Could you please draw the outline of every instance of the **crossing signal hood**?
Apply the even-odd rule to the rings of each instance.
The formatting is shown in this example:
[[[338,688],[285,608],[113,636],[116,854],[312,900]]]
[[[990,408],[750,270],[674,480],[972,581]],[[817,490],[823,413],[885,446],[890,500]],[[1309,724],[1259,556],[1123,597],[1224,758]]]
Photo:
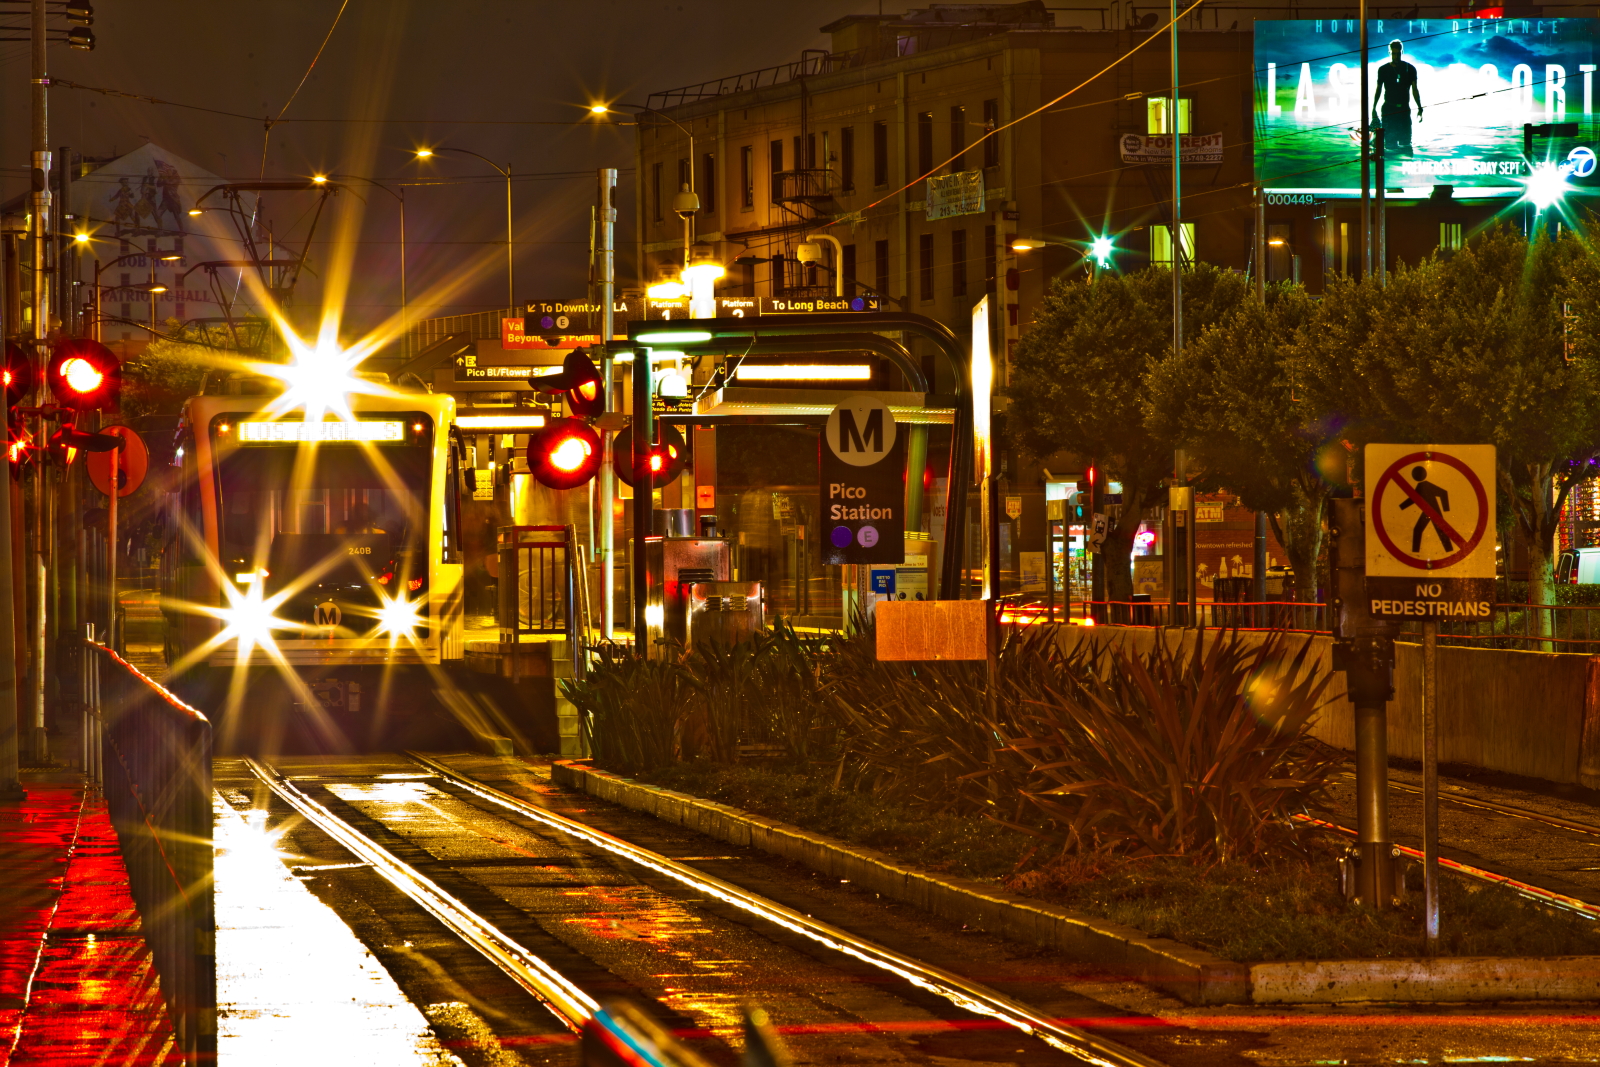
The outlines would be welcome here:
[[[554,375],[531,377],[528,383],[539,392],[563,394],[570,414],[582,418],[592,418],[605,413],[605,403],[603,382],[599,371],[585,349],[573,349],[565,358],[562,371]]]
[[[687,447],[683,435],[674,425],[662,424],[660,428],[660,441],[653,446],[645,458],[655,488],[659,488],[670,483],[682,473],[687,463]],[[621,432],[613,443],[613,465],[616,476],[625,484],[631,487],[641,480],[644,473],[635,467],[631,426]]]
[[[598,436],[586,423],[574,418],[549,419],[544,427],[530,435],[527,458],[529,470],[541,484],[556,489],[570,489],[586,483],[598,473],[603,457],[602,445]]]
[[[77,411],[96,411],[115,412],[118,407],[121,383],[121,362],[105,345],[89,339],[70,338],[56,342],[46,375],[52,394],[62,406]]]

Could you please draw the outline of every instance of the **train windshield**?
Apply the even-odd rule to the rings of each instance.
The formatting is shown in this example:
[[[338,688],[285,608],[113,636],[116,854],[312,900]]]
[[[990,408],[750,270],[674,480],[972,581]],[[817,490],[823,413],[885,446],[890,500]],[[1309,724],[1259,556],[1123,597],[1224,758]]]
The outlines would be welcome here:
[[[353,637],[371,628],[359,620],[388,597],[420,593],[426,577],[431,449],[423,445],[374,448],[346,445],[235,448],[221,457],[219,469],[219,546],[224,573],[242,584],[263,579],[269,596],[291,585],[299,589],[279,610],[280,617],[309,623],[342,616],[340,628]],[[329,602],[343,611],[329,611]]]

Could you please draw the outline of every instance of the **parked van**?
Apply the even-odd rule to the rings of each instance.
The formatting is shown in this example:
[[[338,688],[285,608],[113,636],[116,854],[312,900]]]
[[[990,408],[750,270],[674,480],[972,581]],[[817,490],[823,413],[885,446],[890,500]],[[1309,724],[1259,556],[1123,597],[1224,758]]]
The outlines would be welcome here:
[[[1555,576],[1558,584],[1600,584],[1600,547],[1587,547],[1574,550],[1563,551],[1558,558]]]

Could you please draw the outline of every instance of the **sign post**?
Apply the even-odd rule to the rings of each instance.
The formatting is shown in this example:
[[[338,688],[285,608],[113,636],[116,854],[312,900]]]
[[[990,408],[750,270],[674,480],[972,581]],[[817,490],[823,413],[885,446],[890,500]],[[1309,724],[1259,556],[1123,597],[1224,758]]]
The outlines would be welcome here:
[[[85,462],[89,478],[93,486],[108,497],[107,620],[105,635],[105,645],[120,654],[123,650],[118,619],[120,605],[117,598],[118,500],[134,492],[142,485],[148,466],[148,453],[143,441],[136,431],[126,426],[112,425],[101,429],[99,433],[122,438],[121,446],[112,451],[86,453]]]
[[[1365,454],[1367,508],[1365,520],[1366,596],[1373,617],[1420,618],[1423,624],[1423,721],[1425,936],[1428,954],[1436,954],[1439,935],[1437,765],[1438,716],[1436,654],[1439,619],[1488,619],[1492,609],[1495,568],[1495,448],[1490,445],[1418,445],[1368,444]]]

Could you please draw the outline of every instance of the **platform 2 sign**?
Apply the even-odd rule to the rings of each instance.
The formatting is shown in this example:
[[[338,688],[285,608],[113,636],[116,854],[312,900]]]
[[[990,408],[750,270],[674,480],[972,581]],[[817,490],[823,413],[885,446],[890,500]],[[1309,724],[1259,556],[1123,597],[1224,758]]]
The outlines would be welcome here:
[[[900,564],[904,562],[905,435],[898,432],[891,410],[876,398],[858,395],[845,398],[829,415],[819,446],[822,562],[828,564]]]
[[[1373,615],[1430,619],[1485,619],[1490,617],[1495,577],[1495,447],[1490,445],[1368,444],[1365,451],[1366,592]]]

